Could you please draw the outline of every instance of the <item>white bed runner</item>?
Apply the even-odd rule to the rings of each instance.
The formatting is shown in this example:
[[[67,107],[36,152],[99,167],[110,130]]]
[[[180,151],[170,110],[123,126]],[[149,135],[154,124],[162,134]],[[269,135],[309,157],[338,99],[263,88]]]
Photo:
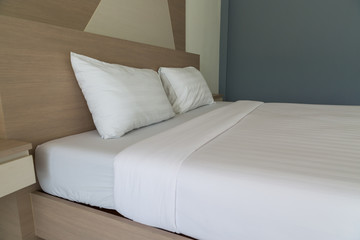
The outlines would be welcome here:
[[[176,193],[177,175],[182,163],[189,155],[214,138],[233,126],[255,109],[262,104],[262,102],[248,101],[240,101],[228,106],[218,109],[196,118],[172,129],[131,146],[118,154],[115,159],[114,168],[115,181],[114,184],[114,194],[116,210],[125,216],[138,222],[175,232],[179,232],[176,226]]]

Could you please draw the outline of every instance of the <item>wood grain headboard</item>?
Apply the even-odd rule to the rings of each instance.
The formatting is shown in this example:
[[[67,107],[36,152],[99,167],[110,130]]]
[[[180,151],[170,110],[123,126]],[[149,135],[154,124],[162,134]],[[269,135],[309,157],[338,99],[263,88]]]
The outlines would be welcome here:
[[[36,22],[3,16],[0,17],[0,138],[15,139],[31,142],[34,147],[43,142],[53,139],[94,129],[92,119],[80,89],[77,83],[70,64],[70,56],[71,51],[89,56],[103,61],[141,68],[150,68],[156,70],[161,66],[183,67],[192,65],[199,68],[199,56],[183,52],[117,39],[59,27]]]

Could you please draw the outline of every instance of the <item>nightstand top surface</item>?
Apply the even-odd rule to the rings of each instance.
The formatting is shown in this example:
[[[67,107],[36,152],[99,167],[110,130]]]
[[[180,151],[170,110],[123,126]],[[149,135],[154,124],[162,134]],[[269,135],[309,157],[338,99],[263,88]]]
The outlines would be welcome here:
[[[30,150],[32,147],[31,143],[24,142],[15,140],[1,139],[0,140],[0,157],[3,157],[16,153]]]

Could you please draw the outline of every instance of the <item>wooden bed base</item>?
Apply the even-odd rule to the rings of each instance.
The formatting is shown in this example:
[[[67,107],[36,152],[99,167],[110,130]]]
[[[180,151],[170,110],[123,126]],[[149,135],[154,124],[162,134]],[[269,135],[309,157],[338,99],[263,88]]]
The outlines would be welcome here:
[[[35,192],[31,194],[34,217],[36,235],[44,239],[57,240],[96,240],[100,239],[113,240],[169,240],[171,239],[182,240],[191,239],[186,237],[161,230],[140,224],[119,216],[59,198],[40,192]]]
[[[32,143],[33,148],[42,143],[54,139],[95,129],[92,119],[85,100],[77,83],[70,62],[70,51],[96,58],[103,61],[141,68],[150,68],[156,70],[161,66],[170,67],[178,67],[193,66],[199,69],[199,56],[194,54],[106,37],[75,30],[0,15],[0,138],[7,139],[15,139]],[[31,193],[35,219],[35,226],[37,235],[45,239],[54,240],[59,239],[130,239],[188,239],[181,236],[139,224],[117,216],[50,196],[39,192]],[[19,212],[21,220],[21,228],[32,229],[33,221],[30,199],[27,194],[28,202],[17,207],[25,211]],[[20,239],[35,240],[34,234],[27,231],[27,236]]]

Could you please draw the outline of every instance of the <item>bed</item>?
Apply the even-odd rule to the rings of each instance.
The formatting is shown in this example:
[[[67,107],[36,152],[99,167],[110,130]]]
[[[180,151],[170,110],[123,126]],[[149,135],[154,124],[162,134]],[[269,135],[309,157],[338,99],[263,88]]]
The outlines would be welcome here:
[[[239,101],[235,103],[215,104],[190,111],[196,117],[179,124],[173,124],[174,119],[135,131],[121,138],[101,146],[93,141],[105,142],[94,131],[60,139],[39,146],[37,150],[37,170],[42,189],[53,195],[94,206],[114,209],[129,218],[141,223],[194,237],[198,239],[350,239],[359,239],[360,213],[359,162],[360,150],[359,131],[360,107],[330,106]],[[134,135],[141,136],[142,141],[132,141],[125,149],[119,141],[126,141]],[[153,132],[154,127],[158,128],[155,134],[144,135],[143,131]],[[105,158],[110,162],[104,171],[102,167]],[[165,131],[167,124],[173,125]],[[87,178],[83,173],[90,173]]]
[[[123,147],[110,150],[97,135],[89,112],[69,63],[69,51],[75,51],[108,61],[135,67],[157,69],[163,66],[176,67],[199,66],[199,59],[196,55],[113,39],[42,24],[0,16],[1,45],[7,47],[1,49],[1,89],[2,115],[0,131],[2,137],[19,139],[32,142],[38,149],[38,176],[44,189],[60,198],[38,191],[31,194],[37,236],[46,239],[229,239],[296,239],[359,240],[360,234],[360,106],[329,106],[241,101],[234,103],[216,103],[193,110],[161,123],[138,129],[125,136],[139,135],[141,140],[134,138]],[[97,148],[99,142],[107,148],[105,155],[110,158],[110,164],[99,166],[94,159],[95,168],[113,168],[114,176],[104,176],[108,183],[114,178],[113,186],[106,188],[101,184],[94,186],[96,194],[99,186],[105,193],[97,198],[88,197],[87,192],[82,196],[71,189],[71,197],[60,188],[73,182],[60,182],[68,179],[49,180],[55,169],[62,168],[58,164],[65,155],[70,156],[80,149],[72,147],[80,142],[81,148],[94,151],[86,159],[105,153],[103,148]],[[100,210],[89,205],[107,209],[116,209],[122,216]],[[57,161],[46,156],[62,150]],[[74,184],[73,188],[84,189],[81,182]],[[85,169],[80,163],[80,170],[73,169],[70,175]],[[92,180],[82,176],[86,184]],[[53,167],[46,161],[57,162]]]
[[[225,102],[218,102],[220,103],[210,105],[176,116],[169,120],[133,131],[120,138],[109,140],[105,140],[100,137],[96,130],[86,132],[61,138],[47,142],[38,146],[36,150],[36,159],[37,175],[40,183],[43,190],[50,194],[74,201],[89,205],[107,209],[115,209],[113,190],[114,180],[114,160],[116,155],[122,150],[142,140],[181,124],[191,119],[213,110],[229,104]]]

